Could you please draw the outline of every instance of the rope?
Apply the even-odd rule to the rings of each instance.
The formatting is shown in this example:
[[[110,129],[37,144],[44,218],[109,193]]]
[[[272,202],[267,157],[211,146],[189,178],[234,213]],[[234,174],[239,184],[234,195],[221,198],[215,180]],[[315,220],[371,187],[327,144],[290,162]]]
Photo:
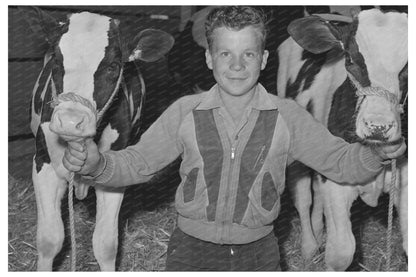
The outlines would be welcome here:
[[[71,248],[71,271],[76,271],[76,246],[75,229],[75,225],[73,201],[73,192],[75,181],[74,179],[75,173],[71,171],[70,176],[69,184],[68,199],[69,218],[70,224]]]
[[[392,238],[393,218],[393,214],[394,202],[396,191],[395,185],[396,183],[396,159],[393,159],[391,163],[391,171],[392,169],[391,178],[390,191],[389,196],[388,217],[387,241],[387,250],[386,265],[387,271],[391,271],[391,265],[392,243]]]

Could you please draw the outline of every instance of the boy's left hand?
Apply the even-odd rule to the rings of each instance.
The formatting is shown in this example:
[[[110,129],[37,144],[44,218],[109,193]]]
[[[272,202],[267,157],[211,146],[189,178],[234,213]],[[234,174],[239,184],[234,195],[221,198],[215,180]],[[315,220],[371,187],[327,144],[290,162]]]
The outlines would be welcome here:
[[[401,143],[393,145],[378,145],[373,147],[373,149],[379,156],[383,161],[392,159],[396,159],[403,155],[405,152],[407,148],[406,144],[403,139]]]

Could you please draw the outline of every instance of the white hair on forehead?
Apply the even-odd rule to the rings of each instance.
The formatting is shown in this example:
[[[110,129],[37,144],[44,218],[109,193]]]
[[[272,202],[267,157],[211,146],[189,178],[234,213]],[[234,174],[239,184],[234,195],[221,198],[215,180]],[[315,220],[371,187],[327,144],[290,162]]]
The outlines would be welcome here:
[[[94,14],[87,12],[80,12],[82,13],[72,14],[69,18],[69,25],[68,32],[63,35],[59,45],[64,58],[63,63],[65,71],[63,86],[64,84],[63,92],[74,92],[92,101],[92,97],[94,85],[94,74],[105,55],[105,49],[108,45],[108,32],[110,28],[110,22],[111,18],[102,15]]]
[[[407,62],[408,56],[408,21],[406,13],[389,12],[385,13],[376,9],[363,11],[359,15],[359,23],[356,38],[360,48],[360,51],[366,60],[366,63],[372,63],[376,61],[382,65],[386,71],[393,72],[400,72]]]

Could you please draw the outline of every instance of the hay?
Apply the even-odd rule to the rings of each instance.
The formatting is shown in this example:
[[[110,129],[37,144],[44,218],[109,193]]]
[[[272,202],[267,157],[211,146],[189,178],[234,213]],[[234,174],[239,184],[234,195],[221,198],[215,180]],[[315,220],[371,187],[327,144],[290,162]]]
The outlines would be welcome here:
[[[127,207],[135,210],[127,212],[125,217],[121,217],[119,229],[120,244],[116,267],[118,271],[160,271],[164,270],[169,237],[175,227],[176,217],[174,206],[171,201],[157,205],[149,210],[144,209],[139,206]],[[30,181],[16,179],[9,175],[9,204],[8,271],[36,271],[36,207],[33,186]],[[357,243],[358,249],[352,265],[348,270],[353,271],[385,271],[385,260],[386,214],[380,206],[376,212],[370,212],[359,222],[352,222],[359,227],[355,234],[361,240]],[[280,245],[282,269],[286,271],[325,271],[324,254],[324,246],[309,264],[305,264],[301,256],[300,245],[300,221],[293,206],[282,206],[281,215],[276,223],[276,230]],[[76,234],[77,246],[77,271],[99,271],[99,267],[93,255],[92,246],[92,235],[95,224],[95,200],[91,191],[85,201],[75,201]],[[392,271],[407,271],[407,261],[402,249],[397,216],[394,222],[393,240]],[[55,260],[53,269],[57,271],[70,271],[70,239],[66,237],[62,251]],[[64,198],[62,210],[66,231],[68,235],[67,206]]]

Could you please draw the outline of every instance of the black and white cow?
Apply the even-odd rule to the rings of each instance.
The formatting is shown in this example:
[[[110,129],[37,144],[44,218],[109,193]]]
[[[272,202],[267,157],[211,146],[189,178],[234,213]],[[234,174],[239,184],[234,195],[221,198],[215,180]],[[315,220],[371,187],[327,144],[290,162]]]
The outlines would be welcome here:
[[[122,34],[119,20],[102,15],[86,12],[75,13],[68,16],[66,22],[59,22],[54,18],[38,8],[21,8],[31,28],[45,37],[49,46],[44,58],[44,64],[33,90],[31,127],[36,139],[36,151],[33,161],[33,183],[35,188],[38,218],[37,234],[38,270],[52,270],[53,259],[61,249],[64,238],[64,227],[61,216],[61,200],[66,190],[70,174],[62,165],[62,159],[67,142],[76,139],[94,139],[98,144],[100,151],[123,149],[136,137],[145,91],[144,83],[139,69],[134,61],[141,60],[149,62],[158,60],[169,51],[173,44],[173,37],[163,31],[148,29],[142,31],[131,40]],[[101,270],[114,271],[118,240],[118,214],[123,197],[124,189],[104,189],[95,185],[97,204],[96,224],[93,236],[93,250]],[[75,188],[77,198],[83,198],[87,195],[88,180],[77,177],[80,184]]]
[[[295,100],[313,114],[315,118],[327,126],[332,133],[351,142],[359,140],[369,143],[394,143],[402,138],[400,118],[401,107],[399,103],[407,84],[400,83],[407,74],[408,47],[407,43],[408,31],[407,13],[385,12],[375,9],[360,12],[346,23],[332,21],[316,16],[307,17],[293,21],[288,28],[291,37],[279,46],[278,94]],[[323,218],[324,214],[327,234],[325,260],[329,270],[344,270],[351,264],[355,250],[355,239],[351,230],[350,209],[354,200],[359,196],[370,206],[376,206],[380,193],[388,191],[391,171],[387,169],[371,182],[357,186],[338,185],[324,176],[313,176],[301,169],[297,171],[303,165],[294,165],[289,171],[289,185],[302,223],[302,255],[309,260],[317,250],[322,238],[324,225]],[[401,192],[396,194],[395,205],[399,212],[404,248],[407,254],[407,157],[397,161],[399,170],[395,186]],[[310,193],[312,184],[314,194]],[[313,203],[312,214],[310,209]]]

